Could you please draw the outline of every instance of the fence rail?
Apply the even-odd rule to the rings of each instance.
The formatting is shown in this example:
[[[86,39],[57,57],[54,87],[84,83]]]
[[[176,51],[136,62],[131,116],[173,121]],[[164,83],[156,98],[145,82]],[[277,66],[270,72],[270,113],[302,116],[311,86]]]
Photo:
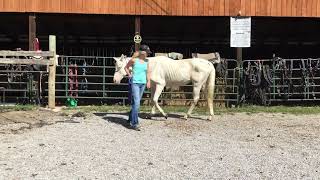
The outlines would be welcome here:
[[[87,101],[89,99],[100,101],[99,103],[108,103],[113,104],[115,103],[128,104],[128,90],[127,79],[125,78],[121,84],[113,84],[113,76],[115,68],[114,65],[114,61],[112,57],[106,57],[84,56],[79,57],[75,56],[60,56],[58,62],[56,81],[56,91],[57,95],[56,98],[62,100],[71,97],[77,98],[80,102],[85,103],[85,102],[92,103]],[[216,85],[217,89],[223,89],[227,88],[232,90],[224,93],[218,92],[216,94],[216,101],[227,102],[237,102],[237,97],[238,95],[237,88],[234,87],[236,79],[234,69],[228,69],[228,75],[224,83]],[[179,91],[168,92],[164,92],[160,98],[160,101],[166,101],[180,102],[192,100],[192,85],[187,85],[180,88]],[[150,93],[147,89],[144,96],[143,100],[149,100]]]
[[[242,68],[237,68],[237,64],[235,60],[229,59],[226,78],[217,78],[215,101],[226,105],[244,103],[252,103],[263,104],[291,102],[319,102],[320,98],[320,74],[319,70],[320,64],[320,59],[288,59],[272,58],[274,59],[254,60],[247,60],[243,61]],[[114,65],[114,61],[112,57],[81,56],[59,56],[56,71],[55,95],[58,104],[64,104],[67,98],[73,97],[79,100],[79,104],[128,104],[128,92],[127,79],[125,78],[121,84],[113,84]],[[1,101],[12,102],[26,102],[36,91],[41,93],[41,97],[46,101],[48,94],[48,75],[46,70],[27,70],[28,65],[14,66],[0,63],[0,97],[3,97]],[[175,91],[165,91],[159,99],[166,104],[185,104],[192,99],[192,85],[186,85]],[[151,94],[147,89],[143,99],[147,103]],[[33,84],[43,81],[41,89]],[[201,103],[205,96],[201,96]],[[256,81],[261,81],[258,85]]]
[[[308,102],[313,101],[317,102],[320,97],[320,59],[315,59],[311,58],[305,59],[290,59],[272,58],[274,59],[258,60],[246,60],[243,64],[243,74],[241,82],[242,86],[242,98],[244,95],[247,102],[254,101],[253,97],[261,100],[262,96],[270,103],[275,102],[286,102],[290,101]],[[254,82],[260,78],[260,84],[257,86]],[[265,68],[270,70],[266,72]],[[265,76],[269,76],[270,80]],[[251,97],[247,96],[251,93]],[[264,91],[259,93],[258,91]],[[264,104],[261,101],[260,104]]]
[[[48,74],[48,82],[47,80],[48,88],[48,104],[49,108],[54,108],[56,103],[55,102],[55,88],[56,66],[57,57],[56,54],[56,36],[50,34],[49,39],[49,51],[37,52],[39,51],[23,51],[19,50],[13,51],[0,51],[0,69],[2,72],[7,72],[7,76],[0,76],[0,78],[5,79],[7,83],[0,83],[0,89],[3,95],[1,101],[4,102],[6,101],[6,94],[7,92],[12,96],[16,98],[16,102],[19,102],[19,99],[27,99],[27,101],[23,101],[23,103],[33,103],[40,104],[45,102],[41,102],[43,91],[42,93],[43,87],[42,80],[43,74],[41,68],[47,70]],[[31,73],[36,70],[40,73]],[[14,83],[16,82],[28,82],[26,83]],[[21,98],[21,93],[23,94]],[[33,81],[36,79],[37,81]]]

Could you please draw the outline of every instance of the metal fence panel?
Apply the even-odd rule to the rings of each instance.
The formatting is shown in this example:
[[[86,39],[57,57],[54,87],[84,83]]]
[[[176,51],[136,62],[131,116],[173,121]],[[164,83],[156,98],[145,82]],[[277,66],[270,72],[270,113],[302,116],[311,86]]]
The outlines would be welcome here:
[[[264,92],[266,99],[271,103],[302,102],[318,102],[320,99],[320,59],[275,59],[256,60],[244,60],[242,68],[237,68],[237,62],[231,59],[227,60],[228,64],[227,74],[225,78],[217,78],[215,92],[215,101],[225,105],[236,104],[243,102],[248,103],[255,95],[256,87],[250,90],[250,85],[255,81],[254,76],[250,77],[247,75],[250,69],[256,71],[267,65],[270,71],[270,84]],[[60,56],[58,62],[56,80],[56,96],[58,104],[63,105],[68,97],[73,97],[79,100],[79,105],[92,104],[92,105],[107,104],[129,104],[128,99],[128,87],[126,78],[119,84],[113,84],[113,75],[115,70],[113,57],[79,56]],[[0,64],[0,92],[1,102],[24,103],[33,103],[42,101],[46,101],[48,87],[46,65],[39,70],[32,69],[29,65],[12,65]],[[186,85],[175,91],[165,91],[159,99],[165,104],[178,105],[187,105],[192,99],[192,85]],[[145,104],[149,102],[150,93],[147,89],[144,96]],[[205,96],[202,94],[200,103],[205,104]]]
[[[98,104],[116,104],[114,103],[128,104],[128,86],[126,77],[121,84],[114,84],[113,81],[114,70],[115,70],[113,57],[77,56],[60,56],[58,61],[60,66],[57,66],[56,92],[56,96],[61,102],[70,97],[77,98],[81,103]],[[216,85],[216,97],[215,101],[220,101],[226,103],[232,102],[237,103],[238,94],[237,77],[236,79],[237,69],[227,69],[227,78],[218,80],[216,81],[221,83]],[[179,91],[169,92],[164,92],[160,98],[161,101],[179,102],[192,100],[192,85],[187,85],[180,88]],[[143,100],[149,100],[150,93],[147,89]],[[231,64],[236,64],[234,60],[229,60]],[[218,91],[222,89],[224,90],[222,92]],[[203,97],[200,101],[204,101]]]
[[[266,66],[270,67],[270,74],[272,83],[264,89],[268,88],[269,90],[265,94],[266,98],[271,102],[290,102],[294,101],[299,102],[318,101],[320,98],[320,74],[319,70],[320,64],[320,59],[290,59],[272,58],[274,59],[256,60],[245,60],[243,64],[243,70],[244,74],[248,73],[249,71],[257,76],[259,76],[258,70],[263,75],[264,70],[260,68]],[[248,84],[245,79],[251,76],[251,81],[254,81],[254,75],[242,76],[241,84],[243,85]],[[250,91],[249,88],[258,90],[259,86],[254,87],[250,86],[246,91]],[[242,92],[243,95],[247,92]],[[257,71],[253,73],[252,71]]]

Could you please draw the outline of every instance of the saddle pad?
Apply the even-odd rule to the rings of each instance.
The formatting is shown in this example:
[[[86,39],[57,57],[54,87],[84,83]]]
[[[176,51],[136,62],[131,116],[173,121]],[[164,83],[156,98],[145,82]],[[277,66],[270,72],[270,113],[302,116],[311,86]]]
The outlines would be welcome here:
[[[168,57],[168,53],[155,53],[156,58],[158,56],[163,56]]]
[[[183,58],[183,54],[174,52],[169,52],[171,53],[155,53],[156,58],[158,56],[163,56],[168,57],[175,60],[182,60]]]
[[[192,53],[193,58],[199,58],[209,60],[217,59],[216,55],[215,54],[215,53],[202,54],[198,53]]]

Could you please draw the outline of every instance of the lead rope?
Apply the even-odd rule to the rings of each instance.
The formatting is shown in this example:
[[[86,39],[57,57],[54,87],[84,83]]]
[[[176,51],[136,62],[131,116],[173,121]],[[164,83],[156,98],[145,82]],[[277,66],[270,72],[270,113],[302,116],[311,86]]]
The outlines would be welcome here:
[[[78,77],[77,64],[72,64],[74,65],[70,65],[69,68],[68,72],[69,76],[69,96],[72,97],[78,97]]]
[[[82,72],[82,76],[85,78],[81,80],[80,87],[80,93],[83,94],[87,92],[88,90],[88,81],[86,77],[87,69],[86,71],[87,64],[85,60],[82,66],[84,67],[81,68]]]
[[[75,74],[75,89],[76,87],[75,92],[75,97],[78,97],[78,86],[79,88],[78,79],[78,72],[77,65],[76,63],[74,68]]]
[[[74,86],[73,81],[73,73],[72,66],[74,65],[70,65],[68,68],[68,75],[69,79],[68,77],[69,87],[69,96],[72,97],[73,93],[73,84]]]

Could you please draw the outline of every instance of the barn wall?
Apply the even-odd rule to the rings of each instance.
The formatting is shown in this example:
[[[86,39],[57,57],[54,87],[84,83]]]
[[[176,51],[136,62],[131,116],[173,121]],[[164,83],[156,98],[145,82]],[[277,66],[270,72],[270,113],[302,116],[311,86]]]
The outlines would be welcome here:
[[[154,15],[177,16],[236,16],[240,10],[243,16],[267,16],[316,17],[320,17],[320,0],[0,0],[0,12],[33,12],[56,13],[72,13],[95,14],[116,14],[139,15]]]

